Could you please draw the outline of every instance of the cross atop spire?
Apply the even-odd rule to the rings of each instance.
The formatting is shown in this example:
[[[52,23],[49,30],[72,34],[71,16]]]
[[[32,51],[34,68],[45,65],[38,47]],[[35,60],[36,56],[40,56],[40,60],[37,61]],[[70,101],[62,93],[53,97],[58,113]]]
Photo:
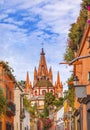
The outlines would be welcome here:
[[[45,55],[43,47],[42,50],[41,54],[42,56]],[[44,57],[43,56],[44,59],[43,60],[46,58]]]
[[[42,44],[42,49],[44,47],[44,43],[42,41],[41,46]]]

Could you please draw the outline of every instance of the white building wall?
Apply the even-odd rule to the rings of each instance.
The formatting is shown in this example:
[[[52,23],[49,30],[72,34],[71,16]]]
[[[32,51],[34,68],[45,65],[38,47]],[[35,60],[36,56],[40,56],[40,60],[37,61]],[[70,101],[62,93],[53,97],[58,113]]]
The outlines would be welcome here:
[[[30,130],[30,113],[29,112],[25,110],[25,114],[24,123],[24,130]]]
[[[16,87],[14,91],[14,102],[16,106],[16,112],[14,118],[14,130],[21,130],[20,127],[20,110],[21,108],[20,103],[21,99],[19,98],[21,98],[21,94],[22,92],[20,88],[18,87]],[[23,120],[22,123],[22,130],[24,130],[23,124]],[[23,101],[22,104],[23,106]]]
[[[63,119],[64,115],[64,107],[63,107],[57,112],[56,117],[56,130],[64,130],[64,123]]]

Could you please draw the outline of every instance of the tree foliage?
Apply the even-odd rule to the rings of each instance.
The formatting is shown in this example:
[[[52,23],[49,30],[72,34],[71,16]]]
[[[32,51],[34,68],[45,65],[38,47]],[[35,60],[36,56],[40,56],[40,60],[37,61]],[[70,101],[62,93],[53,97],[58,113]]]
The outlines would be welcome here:
[[[36,102],[34,105],[35,106],[32,106],[30,101],[25,95],[23,99],[23,104],[25,108],[28,112],[30,112],[31,117],[36,118],[34,117],[38,115],[35,114],[39,112],[36,111],[38,111]]]
[[[74,110],[74,106],[75,94],[75,89],[73,85],[74,84],[68,84],[68,92],[67,97],[69,106],[72,107],[73,111]],[[72,76],[68,79],[69,80],[67,81],[72,83],[73,79],[73,76]]]
[[[65,98],[61,97],[60,98],[55,100],[53,104],[57,107],[59,107],[63,105],[64,99]]]
[[[28,99],[25,95],[23,99],[23,104],[26,109],[28,109],[30,106],[30,100],[28,100]]]
[[[51,109],[55,110],[53,109],[58,110],[58,108],[59,108],[63,105],[64,99],[65,98],[61,97],[57,99],[56,99],[54,95],[50,92],[51,93],[47,93],[45,94],[44,105],[44,117],[48,117],[49,115],[50,108]]]
[[[66,54],[64,55],[64,59],[65,61],[69,61],[73,59],[74,59],[74,54],[73,50],[69,47],[67,47]]]
[[[47,106],[51,105],[52,107],[53,103],[54,99],[55,101],[55,96],[51,93],[53,92],[48,92],[50,93],[46,93],[45,96],[44,100],[45,106],[49,107]]]
[[[12,67],[10,67],[8,62],[0,61],[0,64],[2,64],[6,74],[10,76],[10,78],[14,80],[15,78],[16,77],[12,74],[14,71]]]
[[[71,27],[69,31],[68,37],[69,41],[68,39],[68,45],[66,49],[66,52],[64,56],[64,60],[67,61],[71,61],[74,57],[73,53],[75,53],[72,51],[77,51],[79,48],[81,41],[85,28],[87,21],[87,5],[90,4],[90,0],[83,0],[81,4],[81,11],[80,9],[79,17],[77,19],[76,23],[71,24]]]
[[[44,112],[43,117],[45,118],[49,116],[49,111],[47,107],[45,105],[44,107]]]

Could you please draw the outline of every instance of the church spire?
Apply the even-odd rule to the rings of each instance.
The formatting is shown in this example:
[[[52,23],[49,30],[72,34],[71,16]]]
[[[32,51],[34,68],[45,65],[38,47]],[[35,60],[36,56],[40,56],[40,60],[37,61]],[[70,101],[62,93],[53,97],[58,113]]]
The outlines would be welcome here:
[[[30,85],[29,76],[28,71],[26,77],[26,78],[25,91],[28,92],[29,90]]]
[[[36,84],[37,80],[37,70],[35,66],[34,71],[34,86]]]
[[[57,76],[57,84],[60,84],[60,75],[58,71]]]
[[[49,78],[52,83],[53,78],[52,73],[52,68],[50,66],[49,73]]]
[[[63,88],[62,82],[60,82],[60,75],[58,71],[57,76],[57,81],[55,85],[55,93],[58,93],[58,97],[61,97],[62,96]]]
[[[28,72],[27,71],[26,78],[26,82],[25,87],[25,91],[28,92],[32,90],[32,85],[30,81]]]
[[[38,78],[37,77],[37,70],[35,66],[34,71],[34,79]]]
[[[48,69],[47,68],[45,56],[44,49],[42,47],[42,51],[40,55],[41,55],[40,58],[40,60],[38,70],[38,76],[47,76],[48,74]]]

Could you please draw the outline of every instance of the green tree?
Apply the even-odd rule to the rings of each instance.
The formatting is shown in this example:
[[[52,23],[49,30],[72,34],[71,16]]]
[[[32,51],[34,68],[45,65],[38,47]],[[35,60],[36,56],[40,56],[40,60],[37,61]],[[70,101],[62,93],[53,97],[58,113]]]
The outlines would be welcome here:
[[[74,84],[69,84],[68,85],[68,92],[67,97],[69,106],[72,107],[73,111],[74,110],[74,106],[75,94],[75,89],[73,85]],[[73,76],[71,76],[68,80],[69,83],[71,82],[72,83],[73,79]]]
[[[25,108],[28,112],[30,112],[31,117],[35,118],[36,114],[37,110],[38,112],[37,105],[35,102],[34,106],[32,106],[30,101],[25,95],[23,99],[23,104]]]
[[[64,56],[64,60],[69,62],[70,61],[74,59],[74,51],[69,47],[68,46],[66,52]]]
[[[29,109],[30,105],[30,100],[28,100],[28,99],[25,95],[23,99],[23,104],[26,109]]]
[[[4,96],[2,89],[0,87],[0,115],[3,114],[5,114],[5,111],[7,106],[7,102],[5,97]]]
[[[53,92],[50,92],[45,94],[44,103],[46,107],[51,106],[49,105],[53,106],[53,103],[55,99],[55,96],[51,93]]]
[[[3,69],[4,69],[6,74],[10,76],[10,78],[14,80],[15,78],[15,77],[12,73],[14,72],[13,68],[10,67],[8,62],[0,61],[0,65],[1,63],[3,65]]]
[[[62,106],[64,101],[64,99],[65,98],[61,97],[57,100],[55,100],[53,104],[57,107],[57,108]]]
[[[44,107],[44,112],[43,117],[45,118],[49,116],[49,111],[47,107],[45,105]]]
[[[50,107],[53,107],[54,103],[53,105],[55,98],[55,96],[51,93],[53,92],[49,92],[45,94],[44,103],[44,110],[43,117],[45,118],[49,116]]]
[[[74,57],[73,53],[75,53],[72,51],[77,51],[79,48],[81,41],[85,28],[85,27],[87,23],[87,5],[90,4],[90,0],[83,0],[81,4],[81,9],[79,14],[79,18],[78,16],[76,23],[71,24],[71,27],[69,31],[68,37],[69,41],[68,39],[68,45],[66,49],[66,53],[64,55],[64,60],[67,61],[71,61]]]

